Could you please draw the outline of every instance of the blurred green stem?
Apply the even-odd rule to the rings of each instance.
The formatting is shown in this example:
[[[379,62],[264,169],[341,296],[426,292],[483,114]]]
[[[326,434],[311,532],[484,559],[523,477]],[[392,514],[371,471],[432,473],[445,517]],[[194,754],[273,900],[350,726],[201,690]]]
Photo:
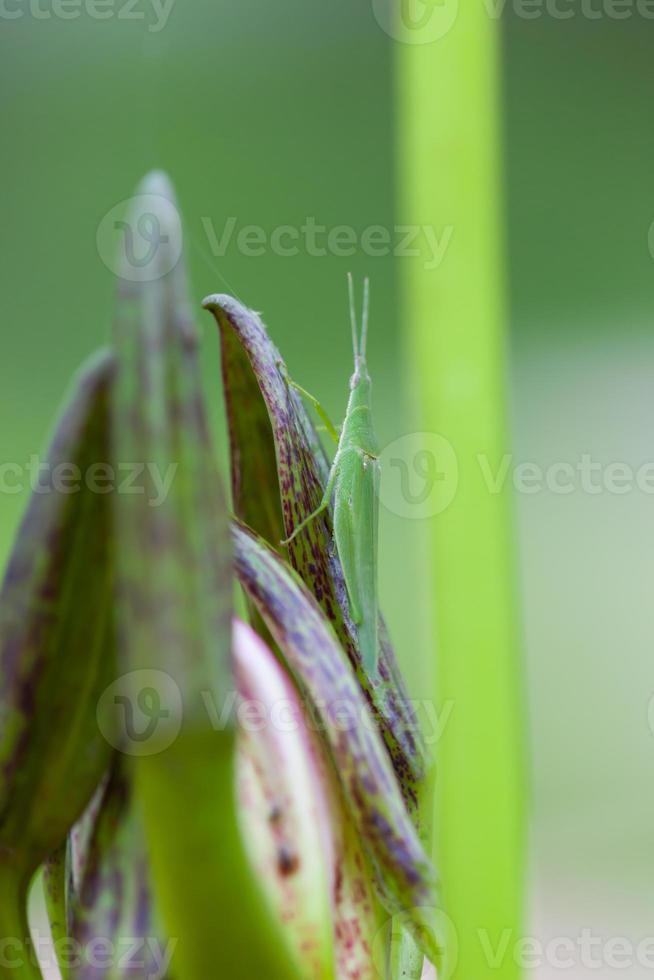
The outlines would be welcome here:
[[[202,980],[217,975],[234,980],[299,980],[300,975],[283,931],[279,927],[245,852],[237,814],[236,787],[234,767],[235,747],[233,732],[183,733],[170,748],[159,754],[138,760],[135,771],[151,853],[153,877],[161,901],[162,911],[176,945],[173,973],[182,980]]]
[[[505,350],[498,100],[499,76],[498,27],[481,4],[460,4],[452,27],[439,40],[397,46],[399,119],[400,221],[435,231],[444,251],[436,268],[423,257],[403,260],[403,316],[410,336],[412,367],[419,386],[421,428],[447,438],[458,458],[458,471],[443,474],[454,494],[451,503],[433,519],[431,549],[437,604],[437,659],[435,700],[440,709],[450,701],[453,713],[437,748],[435,829],[445,908],[458,937],[459,951],[454,977],[473,980],[490,974],[489,951],[497,950],[508,928],[515,943],[520,934],[523,900],[523,827],[524,789],[513,551],[507,494],[489,485],[483,473],[497,473],[506,450],[505,407],[507,384]],[[492,973],[497,980],[512,980],[520,974],[509,949]]]

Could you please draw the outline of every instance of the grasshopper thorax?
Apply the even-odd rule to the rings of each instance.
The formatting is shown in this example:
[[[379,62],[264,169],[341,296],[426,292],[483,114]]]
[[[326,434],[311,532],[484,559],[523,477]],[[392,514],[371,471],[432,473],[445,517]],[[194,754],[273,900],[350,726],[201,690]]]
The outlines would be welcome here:
[[[377,456],[377,445],[372,424],[371,397],[372,383],[368,370],[366,356],[366,347],[369,311],[369,282],[367,278],[364,282],[363,311],[360,336],[358,331],[353,291],[352,277],[348,276],[354,359],[354,372],[350,379],[350,394],[347,412],[342,435],[342,446],[355,448],[372,457]]]
[[[341,442],[342,448],[356,448],[368,456],[375,458],[378,454],[378,447],[374,431],[371,403],[371,394],[372,384],[364,364],[365,375],[355,373],[352,377],[350,385],[350,393],[345,421],[343,426]]]

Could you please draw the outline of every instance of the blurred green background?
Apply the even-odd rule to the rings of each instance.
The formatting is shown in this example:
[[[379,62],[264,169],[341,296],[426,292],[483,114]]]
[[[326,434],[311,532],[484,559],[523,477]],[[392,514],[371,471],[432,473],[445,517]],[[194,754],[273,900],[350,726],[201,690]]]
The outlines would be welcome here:
[[[393,42],[379,27],[370,4],[350,2],[175,0],[165,27],[154,33],[155,9],[141,0],[142,20],[36,18],[26,3],[21,18],[1,17],[0,98],[3,146],[0,159],[2,332],[0,461],[21,464],[41,450],[73,369],[109,336],[114,280],[95,239],[101,218],[130,194],[145,171],[162,166],[175,181],[185,224],[186,249],[203,341],[203,364],[218,438],[222,443],[217,342],[212,319],[198,310],[207,292],[231,292],[261,312],[295,379],[320,397],[335,421],[342,417],[351,362],[344,273],[371,275],[373,298],[370,355],[381,444],[412,430],[412,380],[406,369],[397,298],[399,257],[314,255],[243,255],[233,239],[223,256],[214,256],[207,226],[220,236],[229,218],[267,230],[304,224],[395,227]],[[508,253],[514,462],[577,462],[584,453],[605,464],[620,461],[636,466],[653,458],[654,344],[650,327],[654,274],[647,233],[654,218],[653,22],[640,18],[523,18],[507,4],[502,24],[506,231]],[[644,937],[652,927],[654,827],[654,737],[648,725],[648,702],[653,693],[651,603],[654,498],[641,492],[561,495],[547,489],[516,498],[532,782],[531,934],[576,937],[585,926],[604,936]],[[431,678],[429,589],[425,569],[423,524],[382,512],[381,598],[414,692]],[[27,495],[0,495],[0,558],[6,558]],[[622,974],[635,977],[648,972],[635,965]],[[434,106],[453,93],[434,92]]]
[[[653,22],[638,18],[526,22],[514,15],[506,21],[504,35],[506,166],[510,276],[514,451],[520,461],[579,463],[585,454],[604,467],[623,461],[634,471],[653,459],[654,371],[654,263],[647,238],[654,215]],[[605,939],[627,936],[633,942],[651,935],[654,904],[654,738],[648,724],[648,704],[654,690],[650,588],[654,566],[654,497],[635,488],[623,493],[586,494],[578,485],[573,493],[518,494],[517,505],[528,680],[533,789],[534,915],[541,924],[540,937],[579,936],[585,927]],[[574,967],[573,975],[608,977],[616,973],[606,962],[593,970]],[[624,977],[647,977],[653,968],[637,962],[619,970]],[[551,967],[538,975],[554,977],[562,972]]]

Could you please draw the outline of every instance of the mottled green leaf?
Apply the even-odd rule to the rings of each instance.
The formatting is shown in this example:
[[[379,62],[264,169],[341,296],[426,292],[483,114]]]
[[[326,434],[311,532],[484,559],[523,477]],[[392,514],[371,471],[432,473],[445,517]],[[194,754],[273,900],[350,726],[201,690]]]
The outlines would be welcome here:
[[[377,885],[389,909],[405,910],[414,918],[416,927],[423,927],[423,909],[435,907],[436,900],[436,877],[402,797],[398,782],[368,704],[361,691],[350,663],[338,642],[331,625],[301,580],[263,540],[242,525],[235,523],[233,529],[236,571],[244,588],[258,609],[300,687],[305,693],[320,723],[323,736],[329,746],[350,812],[368,854],[375,865]],[[426,952],[436,955],[436,949],[428,945]],[[429,930],[420,940],[430,942]]]
[[[185,727],[203,729],[207,719],[201,692],[219,697],[230,677],[229,642],[231,631],[231,564],[226,506],[207,425],[197,357],[197,333],[189,312],[184,271],[174,218],[177,213],[173,192],[164,175],[153,174],[145,180],[134,197],[125,224],[138,229],[144,206],[159,239],[150,270],[136,281],[129,261],[125,258],[123,279],[119,279],[114,334],[118,363],[114,417],[114,454],[119,466],[139,474],[134,489],[116,496],[118,603],[122,663],[131,670],[152,669],[168,672],[182,692]]]
[[[146,220],[156,247],[149,252],[149,266],[136,268],[127,233],[115,328],[119,365],[114,420],[116,460],[145,465],[145,493],[116,496],[119,597],[119,652],[128,676],[118,701],[125,714],[114,719],[118,731],[123,726],[123,748],[133,754],[137,796],[143,809],[154,886],[169,936],[178,940],[173,971],[183,980],[205,980],[217,971],[235,980],[262,975],[290,980],[295,972],[283,939],[274,930],[268,906],[247,860],[237,821],[234,730],[213,731],[205,699],[219,704],[233,686],[230,673],[232,566],[226,510],[207,425],[197,362],[197,335],[188,313],[178,217],[171,187],[163,176],[153,173],[141,185],[124,224],[134,234]],[[139,732],[132,723],[144,706],[150,725]],[[155,492],[153,473],[163,485],[170,476],[165,494]]]
[[[11,928],[11,902],[23,903],[29,880],[40,864],[59,847],[87,803],[108,763],[110,748],[98,730],[95,708],[100,691],[112,680],[115,668],[113,632],[111,622],[112,576],[110,549],[110,500],[106,494],[94,492],[89,477],[95,464],[107,464],[109,457],[108,397],[114,364],[109,354],[100,356],[79,375],[70,402],[60,420],[8,564],[0,601],[0,934]]]
[[[330,468],[323,449],[299,394],[290,386],[285,364],[258,315],[230,297],[217,295],[206,298],[203,305],[214,314],[220,328],[223,375],[231,448],[233,506],[236,515],[279,551],[281,540],[289,536],[298,524],[320,504]],[[371,678],[364,671],[350,614],[342,568],[335,549],[331,514],[326,512],[311,523],[288,545],[288,557],[324,610],[357,673],[358,680],[368,698],[401,783],[408,805],[413,809],[416,805],[419,785],[425,773],[426,756],[416,719],[384,623],[380,621],[380,654],[377,677]]]

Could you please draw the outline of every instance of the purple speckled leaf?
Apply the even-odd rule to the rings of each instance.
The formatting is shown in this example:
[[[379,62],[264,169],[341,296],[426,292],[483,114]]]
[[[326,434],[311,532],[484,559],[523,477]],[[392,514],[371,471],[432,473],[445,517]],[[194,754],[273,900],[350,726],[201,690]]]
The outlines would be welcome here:
[[[88,477],[94,465],[109,461],[109,418],[108,399],[114,367],[111,355],[96,357],[77,379],[71,399],[58,424],[41,476],[39,490],[33,495],[20,528],[4,580],[0,601],[0,875],[14,874],[23,890],[31,874],[65,839],[67,833],[88,802],[107,765],[111,750],[97,728],[95,708],[99,694],[113,678],[115,662],[111,622],[112,576],[110,549],[110,498],[92,490]]]
[[[381,896],[389,908],[415,913],[417,930],[423,925],[421,909],[435,906],[437,881],[433,867],[425,853],[400,791],[396,777],[367,702],[362,693],[351,665],[340,645],[331,625],[299,577],[261,538],[238,522],[233,527],[236,572],[245,590],[258,609],[307,700],[331,753],[351,815],[358,829],[361,840],[377,872],[376,877]],[[436,955],[436,950],[425,949],[425,953]]]
[[[76,872],[69,891],[68,918],[75,959],[67,972],[71,980],[136,980],[148,976],[154,980],[171,977],[169,966],[175,944],[164,939],[154,910],[144,834],[123,760],[117,757],[108,778],[70,838],[71,863]]]
[[[229,296],[217,295],[206,298],[203,305],[214,314],[221,331],[222,365],[231,447],[233,501],[235,514],[277,550],[281,550],[279,542],[319,505],[327,479],[329,466],[323,449],[299,394],[290,386],[285,365],[259,316]],[[426,753],[385,626],[380,622],[380,654],[377,677],[369,678],[362,666],[356,639],[356,630],[351,620],[343,574],[334,543],[331,514],[326,512],[307,526],[288,546],[288,557],[332,623],[373,710],[409,806],[414,810],[419,786],[426,769]]]

